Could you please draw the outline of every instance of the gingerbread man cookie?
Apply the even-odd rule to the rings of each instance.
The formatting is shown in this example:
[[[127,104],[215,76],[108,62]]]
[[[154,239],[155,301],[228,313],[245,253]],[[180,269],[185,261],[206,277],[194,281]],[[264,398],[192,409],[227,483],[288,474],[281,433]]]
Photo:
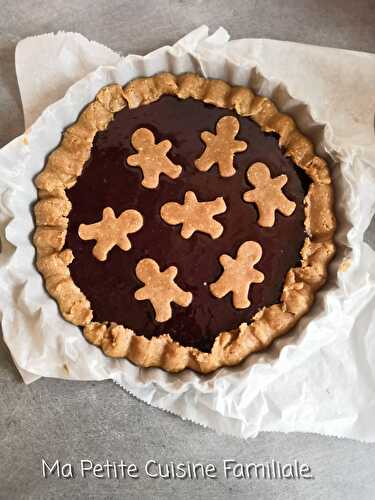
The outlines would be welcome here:
[[[180,165],[176,165],[166,156],[173,144],[168,140],[164,140],[156,145],[154,134],[149,130],[145,128],[140,128],[133,133],[131,139],[132,145],[139,153],[131,155],[127,158],[127,163],[131,166],[142,168],[143,176],[142,185],[149,189],[155,189],[159,184],[159,176],[163,173],[175,180],[181,174],[182,168]]]
[[[103,211],[103,215],[102,220],[96,223],[87,225],[81,224],[78,231],[80,238],[84,240],[96,240],[97,242],[92,251],[93,255],[100,261],[105,261],[110,250],[117,245],[124,251],[128,251],[131,247],[131,243],[128,237],[128,234],[137,232],[143,225],[143,217],[137,210],[125,210],[117,219],[112,208],[106,207]]]
[[[228,177],[234,175],[236,171],[233,166],[234,156],[235,152],[241,152],[247,150],[247,143],[239,140],[234,140],[239,131],[240,127],[239,121],[234,116],[224,116],[217,122],[216,129],[216,135],[208,131],[204,131],[201,135],[202,141],[206,144],[206,148],[202,155],[195,162],[197,169],[204,172],[208,171],[213,165],[217,164],[221,177]]]
[[[248,298],[249,288],[252,283],[262,283],[264,280],[264,274],[253,267],[261,259],[262,253],[262,248],[257,242],[251,241],[246,241],[238,248],[236,260],[228,255],[224,254],[220,256],[220,262],[224,270],[220,278],[209,286],[211,293],[218,298],[222,298],[232,291],[233,304],[235,308],[240,309],[249,307],[251,303]]]
[[[189,239],[195,231],[200,231],[209,234],[213,240],[220,237],[224,229],[222,225],[217,221],[213,219],[213,216],[226,212],[226,205],[223,198],[219,197],[212,201],[199,202],[194,192],[189,191],[185,193],[184,204],[169,202],[163,205],[160,212],[162,219],[169,224],[174,225],[182,223],[181,236],[185,239]]]
[[[183,307],[189,306],[192,300],[192,293],[182,290],[174,281],[177,275],[177,269],[174,265],[161,272],[157,262],[149,258],[145,258],[138,262],[136,269],[136,277],[146,285],[135,292],[135,296],[136,300],[149,300],[154,308],[156,321],[161,322],[168,321],[172,316],[172,312],[171,303],[173,302]]]
[[[282,191],[282,187],[287,183],[288,179],[285,174],[272,178],[269,169],[264,163],[258,162],[250,166],[247,172],[247,177],[249,181],[256,188],[244,193],[243,197],[246,202],[250,203],[252,202],[256,204],[259,212],[258,224],[263,227],[272,227],[275,222],[275,211],[279,210],[283,215],[288,216],[292,215],[296,207],[296,203],[288,199]]]

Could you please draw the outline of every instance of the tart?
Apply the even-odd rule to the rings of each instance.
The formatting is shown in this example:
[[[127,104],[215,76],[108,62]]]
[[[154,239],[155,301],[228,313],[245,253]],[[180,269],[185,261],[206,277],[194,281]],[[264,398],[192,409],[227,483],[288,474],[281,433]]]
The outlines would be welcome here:
[[[35,180],[39,199],[34,208],[36,227],[33,240],[37,251],[36,265],[44,278],[47,291],[57,301],[63,318],[81,328],[86,339],[111,357],[128,359],[142,367],[160,367],[173,373],[188,368],[207,374],[221,366],[236,365],[251,353],[264,349],[276,338],[288,332],[312,306],[316,292],[326,281],[328,265],[333,256],[335,224],[332,181],[327,163],[315,154],[312,143],[298,130],[292,118],[280,112],[269,98],[254,95],[249,88],[232,86],[223,81],[206,79],[196,74],[162,74],[135,80],[125,86],[111,85],[103,88],[63,135],[60,145],[50,154],[44,168]]]

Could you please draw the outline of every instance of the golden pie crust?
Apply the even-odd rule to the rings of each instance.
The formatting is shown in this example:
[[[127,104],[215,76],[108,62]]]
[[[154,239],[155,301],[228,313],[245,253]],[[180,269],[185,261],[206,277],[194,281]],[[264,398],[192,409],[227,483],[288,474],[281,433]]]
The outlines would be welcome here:
[[[58,303],[61,313],[66,320],[83,328],[85,338],[91,343],[102,348],[105,354],[114,358],[126,358],[142,367],[159,367],[171,372],[179,372],[187,368],[203,373],[212,372],[220,367],[238,364],[251,353],[264,349],[276,338],[288,332],[312,306],[316,291],[326,282],[328,265],[335,252],[333,240],[335,229],[332,180],[326,162],[315,154],[313,145],[297,128],[293,118],[279,111],[269,98],[255,95],[249,88],[231,86],[222,80],[210,80],[195,74],[176,75],[163,73],[147,78],[136,79],[123,87],[115,84],[104,87],[82,112],[76,122],[65,130],[60,145],[51,153],[43,170],[36,178],[39,199],[34,208],[36,227],[33,240],[37,251],[36,265],[44,278],[47,291]],[[64,248],[71,205],[65,191],[75,184],[89,158],[94,138],[97,132],[106,129],[116,113],[125,107],[134,108],[157,101],[163,95],[174,95],[181,99],[193,98],[222,108],[233,109],[240,115],[252,119],[265,132],[278,134],[280,147],[284,148],[286,155],[310,177],[311,183],[304,201],[306,238],[301,253],[301,266],[290,269],[286,277],[279,303],[261,309],[249,320],[249,324],[243,323],[235,330],[222,332],[217,336],[211,352],[203,352],[196,348],[182,346],[167,334],[149,339],[135,333],[124,325],[94,322],[90,303],[71,278],[69,267],[74,258],[71,250]]]

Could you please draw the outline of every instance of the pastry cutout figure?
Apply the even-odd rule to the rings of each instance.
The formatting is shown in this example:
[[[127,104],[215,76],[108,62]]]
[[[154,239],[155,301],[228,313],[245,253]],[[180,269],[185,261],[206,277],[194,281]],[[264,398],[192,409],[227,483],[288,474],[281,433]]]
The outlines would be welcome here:
[[[181,231],[181,235],[184,239],[188,239],[193,235],[196,230],[210,235],[212,239],[216,239],[220,237],[224,229],[222,225],[217,221],[213,219],[213,216],[226,212],[226,205],[223,197],[218,197],[212,201],[198,201],[194,192],[190,191],[185,193],[183,205],[175,202],[169,202],[163,205],[160,212],[162,219],[168,224],[173,225],[182,224]]]
[[[259,212],[258,224],[263,227],[272,227],[275,222],[275,211],[279,210],[283,215],[288,216],[292,215],[296,207],[296,203],[288,199],[282,191],[282,187],[288,182],[288,177],[283,174],[274,178],[271,177],[269,168],[264,163],[258,162],[250,166],[247,172],[248,181],[256,188],[244,193],[243,197],[246,202],[256,204]]]
[[[128,237],[128,234],[134,233],[140,230],[143,225],[143,216],[137,211],[132,209],[123,211],[117,219],[112,208],[106,207],[103,211],[102,221],[88,225],[81,224],[78,231],[79,237],[83,240],[96,240],[97,242],[92,251],[93,255],[100,261],[105,261],[110,250],[117,245],[124,251],[128,251],[131,247],[131,243]]]
[[[183,307],[189,306],[192,300],[192,293],[182,290],[174,281],[178,272],[176,266],[171,266],[161,272],[157,262],[149,258],[145,258],[138,262],[135,270],[137,278],[146,285],[135,292],[135,296],[136,300],[149,300],[154,308],[156,321],[161,322],[168,321],[172,316],[172,312],[171,303],[173,302]]]
[[[240,127],[239,121],[234,116],[224,116],[216,123],[216,135],[208,131],[202,132],[201,137],[202,141],[206,144],[206,148],[201,157],[195,161],[195,165],[198,170],[205,172],[209,170],[213,165],[217,164],[219,172],[222,177],[229,177],[237,173],[233,166],[234,154],[238,152],[242,152],[247,149],[247,145],[246,141],[234,140],[239,131]]]
[[[140,128],[133,133],[131,139],[132,145],[139,153],[131,155],[127,158],[127,163],[131,166],[142,168],[143,176],[142,185],[146,188],[153,189],[159,186],[159,175],[163,173],[175,180],[181,174],[182,168],[180,165],[176,165],[166,156],[173,144],[168,140],[164,140],[156,145],[154,134],[149,130],[145,128]]]
[[[264,280],[264,274],[258,270],[254,269],[254,265],[261,259],[262,253],[262,249],[261,245],[253,241],[246,241],[238,248],[236,259],[234,259],[230,256],[225,254],[221,255],[219,260],[224,270],[222,274],[217,281],[209,286],[211,293],[218,298],[222,298],[232,291],[232,298],[233,304],[236,309],[241,309],[249,307],[251,303],[248,298],[250,285],[253,283],[262,283]]]

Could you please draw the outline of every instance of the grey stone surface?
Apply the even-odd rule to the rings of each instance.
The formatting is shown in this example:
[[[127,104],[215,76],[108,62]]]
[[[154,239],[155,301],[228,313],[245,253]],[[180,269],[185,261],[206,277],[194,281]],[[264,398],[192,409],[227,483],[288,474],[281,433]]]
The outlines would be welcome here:
[[[375,446],[352,441],[305,434],[289,434],[265,433],[248,441],[221,436],[140,402],[111,383],[73,382],[45,379],[28,386],[23,385],[5,346],[0,343],[0,499],[111,498],[202,498],[321,499],[375,499]],[[375,52],[375,11],[373,1],[359,0],[355,2],[335,0],[285,0],[278,2],[269,0],[141,1],[38,0],[13,2],[0,0],[0,147],[22,131],[22,114],[14,68],[14,51],[17,41],[26,36],[51,31],[78,31],[123,53],[144,53],[162,44],[170,43],[203,22],[215,28],[223,24],[234,37],[265,37]],[[283,463],[296,459],[310,464],[315,479],[298,481],[224,480],[222,473],[217,480],[153,480],[144,478],[129,480],[82,479],[78,477],[70,480],[42,479],[41,456],[50,462],[58,459],[78,464],[80,459],[90,458],[99,461],[124,459],[142,466],[149,458],[167,462],[174,461],[215,462],[220,468],[222,460],[232,458],[243,462],[278,460]]]

